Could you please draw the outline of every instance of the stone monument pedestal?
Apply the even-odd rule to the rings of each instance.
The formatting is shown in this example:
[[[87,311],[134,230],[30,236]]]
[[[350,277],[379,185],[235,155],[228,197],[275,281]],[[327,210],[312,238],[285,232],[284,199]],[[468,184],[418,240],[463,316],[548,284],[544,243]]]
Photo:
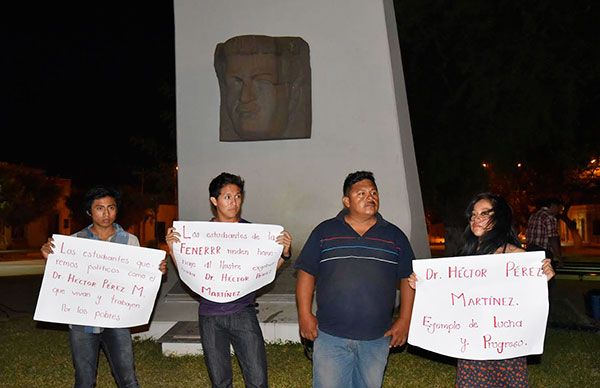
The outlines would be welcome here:
[[[202,354],[198,324],[198,297],[177,279],[175,268],[169,268],[169,274],[174,280],[163,283],[163,289],[168,289],[159,296],[150,325],[139,329],[144,331],[137,332],[133,329],[133,336],[141,339],[152,338],[161,343],[163,354],[168,355]],[[257,314],[264,338],[267,343],[292,342],[300,342],[299,330],[295,300],[295,281],[294,270],[289,263],[280,270],[274,282],[260,290],[256,301]]]

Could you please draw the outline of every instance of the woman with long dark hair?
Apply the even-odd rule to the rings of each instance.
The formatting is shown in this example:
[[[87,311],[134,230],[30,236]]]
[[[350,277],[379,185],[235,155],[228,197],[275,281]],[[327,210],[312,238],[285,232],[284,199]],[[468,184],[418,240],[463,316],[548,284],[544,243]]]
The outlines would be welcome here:
[[[463,234],[463,244],[459,254],[465,256],[523,252],[513,226],[512,210],[504,198],[498,195],[486,192],[475,195],[470,201],[465,213],[468,223]],[[477,360],[457,359],[456,387],[528,387],[528,372],[526,356],[507,359],[497,360]],[[549,281],[555,274],[549,259],[545,259],[542,264],[542,269]],[[416,276],[414,272],[409,279],[409,284],[414,288],[416,284]]]

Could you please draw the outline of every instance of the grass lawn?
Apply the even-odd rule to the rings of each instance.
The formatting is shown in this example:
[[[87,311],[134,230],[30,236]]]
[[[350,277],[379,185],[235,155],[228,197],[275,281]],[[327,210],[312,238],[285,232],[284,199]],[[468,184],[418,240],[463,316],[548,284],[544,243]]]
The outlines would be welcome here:
[[[73,369],[71,363],[67,332],[62,325],[39,324],[28,317],[0,322],[0,387],[70,387],[73,383]],[[535,387],[600,387],[600,332],[549,329],[546,337],[545,354],[540,358],[533,358],[530,364],[530,386]],[[142,387],[210,387],[209,379],[201,356],[167,357],[162,355],[159,343],[147,340],[134,342],[134,347],[138,377]],[[410,347],[401,351],[390,354],[383,387],[453,387],[455,368],[452,359],[442,358]],[[269,344],[267,348],[270,386],[274,388],[285,387],[311,387],[311,363],[304,357],[301,344]],[[98,377],[98,387],[115,387],[105,356],[101,354]],[[236,364],[234,385],[243,388],[241,375]]]

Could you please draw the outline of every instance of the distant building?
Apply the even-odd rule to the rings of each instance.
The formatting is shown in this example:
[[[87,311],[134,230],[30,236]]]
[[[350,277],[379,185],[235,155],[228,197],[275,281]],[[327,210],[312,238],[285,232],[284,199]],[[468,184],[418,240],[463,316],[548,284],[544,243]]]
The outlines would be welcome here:
[[[564,223],[559,223],[560,227],[561,240],[563,244],[570,244],[577,245],[582,244],[600,245],[600,204],[585,204],[581,205],[571,205],[568,212],[568,218],[576,222],[576,226],[579,236],[574,236],[572,232],[568,229]]]
[[[53,211],[49,214],[41,217],[26,225],[23,231],[23,236],[16,236],[13,230],[13,241],[17,242],[21,241],[26,245],[19,248],[39,248],[47,239],[52,234],[59,234],[68,235],[72,233],[71,230],[72,225],[71,218],[71,212],[65,203],[71,194],[71,180],[62,178],[49,178],[61,189],[61,193]]]
[[[49,177],[50,182],[60,188],[60,194],[54,208],[48,213],[23,226],[5,225],[0,227],[0,249],[24,249],[39,248],[47,239],[52,233],[67,234],[71,234],[71,215],[66,203],[67,199],[71,194],[71,180],[62,178]],[[0,162],[5,167],[14,166],[34,174],[44,175],[44,171],[40,169],[18,166],[5,162]]]
[[[52,234],[70,235],[86,225],[78,225],[73,218],[71,212],[67,206],[67,201],[72,192],[71,179],[49,177],[48,179],[55,185],[60,188],[60,195],[53,209],[45,215],[38,218],[22,227],[8,226],[0,227],[0,250],[38,249]],[[153,209],[147,209],[143,219],[140,223],[128,228],[128,231],[138,236],[141,246],[155,248],[167,249],[165,238],[167,228],[171,227],[178,214],[178,207],[173,204],[160,204],[157,211]],[[18,166],[36,173],[45,174],[42,170]],[[8,166],[6,162],[0,162]]]
[[[178,210],[176,205],[166,204],[160,204],[156,213],[153,209],[147,209],[144,218],[135,228],[129,228],[129,231],[136,234],[140,241],[140,245],[142,246],[167,250],[167,245],[165,239],[167,229],[173,225],[173,221],[177,219]]]

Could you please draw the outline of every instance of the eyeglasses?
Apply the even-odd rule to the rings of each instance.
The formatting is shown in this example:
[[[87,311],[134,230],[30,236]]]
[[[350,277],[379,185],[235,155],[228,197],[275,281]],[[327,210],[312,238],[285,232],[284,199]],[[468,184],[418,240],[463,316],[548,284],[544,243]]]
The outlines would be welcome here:
[[[479,214],[473,213],[470,216],[470,220],[473,221],[477,219],[477,218],[481,218],[483,220],[488,220],[494,213],[494,209],[490,209],[483,211]]]

